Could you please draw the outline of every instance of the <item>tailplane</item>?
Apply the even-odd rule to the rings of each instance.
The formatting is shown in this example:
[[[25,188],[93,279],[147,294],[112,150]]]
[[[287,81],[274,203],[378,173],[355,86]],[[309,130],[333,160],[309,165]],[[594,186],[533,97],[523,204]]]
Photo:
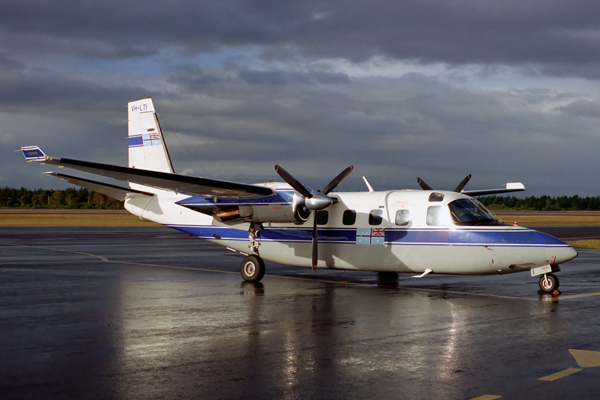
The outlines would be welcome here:
[[[170,158],[151,98],[148,98],[128,103],[128,127],[129,149],[129,167],[139,169],[169,173],[174,173],[173,167]]]

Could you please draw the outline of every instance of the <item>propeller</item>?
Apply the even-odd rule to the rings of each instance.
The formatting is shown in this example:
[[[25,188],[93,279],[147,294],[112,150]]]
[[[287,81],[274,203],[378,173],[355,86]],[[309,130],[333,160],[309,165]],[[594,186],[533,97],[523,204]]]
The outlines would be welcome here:
[[[419,177],[417,177],[417,182],[421,187],[424,190],[433,190],[428,184]]]
[[[472,174],[469,174],[463,179],[453,191],[459,193],[462,191],[471,178]],[[433,190],[426,182],[421,179],[421,178],[417,177],[417,182],[422,189],[425,190]]]
[[[464,178],[454,190],[454,192],[460,193],[469,181],[470,180],[472,175],[470,174]]]
[[[303,197],[304,206],[311,211],[315,211],[322,210],[330,206],[335,201],[327,195],[337,187],[353,170],[353,166],[350,166],[337,175],[321,192],[312,192],[309,190],[283,168],[276,164],[275,170],[285,182],[286,182]],[[315,271],[318,261],[318,246],[317,223],[317,219],[315,214],[313,223],[312,246],[312,267]]]

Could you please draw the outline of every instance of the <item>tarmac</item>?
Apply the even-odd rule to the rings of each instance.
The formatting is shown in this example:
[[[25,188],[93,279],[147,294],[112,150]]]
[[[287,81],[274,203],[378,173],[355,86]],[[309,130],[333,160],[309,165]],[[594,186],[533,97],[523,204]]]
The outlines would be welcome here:
[[[526,272],[501,276],[455,276],[431,275],[419,280],[405,275],[301,269],[267,263],[267,273],[260,285],[243,282],[239,274],[240,254],[166,228],[1,228],[0,233],[0,399],[377,399],[600,399],[600,250],[579,250],[579,257],[560,267],[560,297],[538,295],[538,280]],[[545,227],[539,229],[566,238],[600,237],[600,227]]]

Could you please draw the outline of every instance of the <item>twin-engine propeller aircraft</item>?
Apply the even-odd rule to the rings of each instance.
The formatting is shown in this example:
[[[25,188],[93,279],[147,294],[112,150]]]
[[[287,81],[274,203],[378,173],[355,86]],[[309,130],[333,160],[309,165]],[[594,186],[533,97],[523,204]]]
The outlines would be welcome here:
[[[457,274],[480,275],[531,271],[532,276],[540,276],[540,290],[549,294],[558,288],[560,282],[552,272],[560,271],[558,265],[577,257],[575,250],[561,240],[528,228],[504,224],[472,196],[512,192],[526,189],[521,183],[509,183],[502,189],[464,191],[470,175],[465,178],[454,191],[434,190],[418,178],[422,190],[374,191],[367,181],[368,192],[332,192],[353,170],[352,165],[344,170],[319,192],[307,188],[277,164],[274,169],[286,183],[244,184],[175,174],[152,101],[148,98],[128,103],[129,167],[117,166],[48,156],[35,146],[21,148],[26,160],[66,167],[127,182],[129,187],[122,187],[54,172],[46,173],[122,201],[128,211],[135,215],[210,241],[246,255],[241,264],[241,274],[244,280],[258,283],[265,274],[264,260],[299,267],[386,272],[409,272],[421,278],[429,274]]]

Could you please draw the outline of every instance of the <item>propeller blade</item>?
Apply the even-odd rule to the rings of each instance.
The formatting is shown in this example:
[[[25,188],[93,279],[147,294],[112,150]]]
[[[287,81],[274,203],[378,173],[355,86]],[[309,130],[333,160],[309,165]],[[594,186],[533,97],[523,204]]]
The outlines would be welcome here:
[[[322,193],[326,195],[336,188],[353,170],[353,166],[350,166],[344,170],[333,179],[322,191]]]
[[[302,195],[307,198],[313,197],[313,194],[297,180],[290,174],[288,172],[278,165],[276,165],[275,168],[276,172],[280,175],[280,177]]]
[[[316,272],[316,266],[318,262],[318,247],[317,226],[317,216],[315,211],[314,216],[313,232],[312,241],[312,267]]]
[[[417,181],[417,182],[423,190],[433,190],[427,183],[420,178],[418,176]]]
[[[471,173],[464,178],[454,190],[454,192],[460,193],[462,190],[464,188],[471,178]]]

